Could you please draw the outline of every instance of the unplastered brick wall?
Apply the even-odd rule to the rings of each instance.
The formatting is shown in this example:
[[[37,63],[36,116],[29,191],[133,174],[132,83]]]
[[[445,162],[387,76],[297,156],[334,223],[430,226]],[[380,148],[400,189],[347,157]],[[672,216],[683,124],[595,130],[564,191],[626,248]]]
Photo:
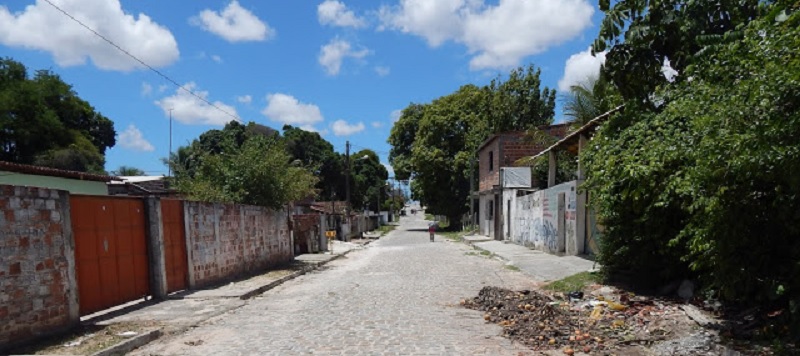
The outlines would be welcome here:
[[[195,288],[221,282],[236,276],[255,272],[293,259],[287,216],[285,211],[276,211],[261,207],[229,204],[221,204],[194,202],[184,202],[184,208],[189,258],[190,287]]]
[[[48,334],[66,329],[78,322],[77,294],[74,271],[74,246],[69,217],[69,197],[67,192],[40,188],[0,185],[0,352],[9,347]]]

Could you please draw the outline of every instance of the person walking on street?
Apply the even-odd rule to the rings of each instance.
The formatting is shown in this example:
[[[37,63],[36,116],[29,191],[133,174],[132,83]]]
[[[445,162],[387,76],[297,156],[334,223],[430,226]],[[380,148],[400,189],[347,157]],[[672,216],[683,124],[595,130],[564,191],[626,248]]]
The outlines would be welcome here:
[[[434,235],[436,228],[436,224],[435,222],[431,222],[430,224],[429,222],[429,228],[428,228],[430,236],[430,241],[433,242],[434,242]]]

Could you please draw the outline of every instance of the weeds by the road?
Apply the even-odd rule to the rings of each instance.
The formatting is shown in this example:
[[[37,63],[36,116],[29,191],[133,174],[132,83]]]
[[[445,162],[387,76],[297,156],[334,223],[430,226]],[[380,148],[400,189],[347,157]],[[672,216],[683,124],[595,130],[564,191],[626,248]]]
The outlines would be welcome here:
[[[381,234],[382,236],[396,229],[396,225],[383,225],[378,228],[378,231],[382,233]]]
[[[507,264],[506,263],[505,268],[512,271],[520,271],[520,268],[514,265]]]
[[[463,241],[463,237],[469,232],[466,231],[441,231],[436,233],[456,242],[460,242]]]
[[[573,291],[582,291],[587,285],[600,282],[601,278],[598,274],[589,272],[583,272],[552,282],[543,288],[557,292],[567,293]]]

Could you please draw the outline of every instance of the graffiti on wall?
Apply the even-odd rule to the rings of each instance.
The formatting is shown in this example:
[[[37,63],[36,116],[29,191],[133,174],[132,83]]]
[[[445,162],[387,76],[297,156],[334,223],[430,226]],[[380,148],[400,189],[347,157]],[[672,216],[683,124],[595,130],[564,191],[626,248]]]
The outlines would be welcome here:
[[[567,241],[574,246],[577,233],[577,196],[574,182],[568,182],[549,189],[535,192],[528,195],[517,197],[515,207],[515,215],[512,220],[513,225],[511,240],[519,244],[532,248],[549,252],[556,253],[564,251]],[[558,221],[558,198],[561,193],[565,193],[564,230],[564,240],[559,240]]]

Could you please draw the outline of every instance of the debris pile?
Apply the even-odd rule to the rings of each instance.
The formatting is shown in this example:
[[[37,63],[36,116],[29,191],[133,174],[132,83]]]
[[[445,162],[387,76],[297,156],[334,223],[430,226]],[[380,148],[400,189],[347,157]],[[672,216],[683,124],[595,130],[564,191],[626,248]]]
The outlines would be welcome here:
[[[640,345],[650,345],[655,342],[663,340],[671,333],[669,325],[661,325],[670,321],[668,316],[682,312],[677,306],[665,304],[660,301],[634,295],[614,289],[605,288],[593,291],[591,295],[584,299],[583,293],[575,292],[564,296],[552,295],[537,291],[513,291],[496,287],[484,287],[475,298],[462,300],[461,304],[470,309],[485,311],[484,320],[502,325],[506,337],[523,343],[535,350],[562,349],[567,356],[577,352],[592,353],[634,343]]]

